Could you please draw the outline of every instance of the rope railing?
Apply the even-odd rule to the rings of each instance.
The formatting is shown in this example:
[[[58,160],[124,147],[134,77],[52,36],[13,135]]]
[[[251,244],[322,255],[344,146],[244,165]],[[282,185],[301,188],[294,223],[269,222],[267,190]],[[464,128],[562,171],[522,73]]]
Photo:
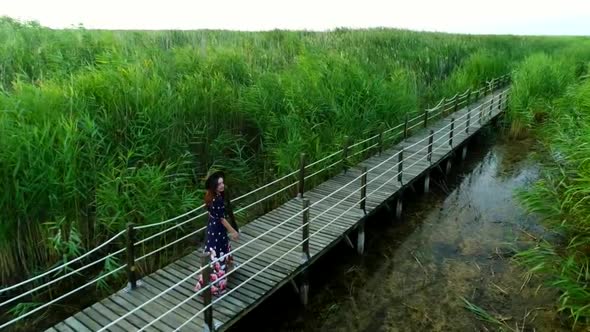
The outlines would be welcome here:
[[[1,325],[0,326],[0,330],[11,325],[16,322],[33,314],[56,303],[61,300],[79,291],[105,278],[118,272],[123,269],[128,265],[125,264],[121,266],[96,278],[91,281],[86,283],[81,286],[62,295],[54,299],[19,316]]]
[[[213,264],[222,260],[229,256],[234,254],[243,248],[266,235],[300,215],[304,211],[299,211],[285,220],[259,235],[251,239],[246,243],[215,259],[211,263]],[[203,271],[206,267],[202,267],[166,290],[124,315],[104,327],[99,331],[102,331],[140,309],[144,306],[152,302],[160,296]],[[311,208],[329,198],[350,185],[358,181],[362,176],[362,175],[355,178],[328,195],[309,206]],[[288,238],[291,235],[287,235],[254,256],[231,271],[225,275],[228,276],[239,268],[247,265],[247,263],[281,242],[281,240]],[[372,168],[366,172],[369,172],[377,168],[394,158],[398,156],[399,152],[398,152]],[[321,213],[312,220],[313,221],[330,210],[335,206],[332,206]],[[354,194],[354,192],[339,201],[343,201],[347,199]],[[369,184],[378,179],[381,175],[366,183]],[[399,162],[393,165],[391,169],[398,166]],[[205,288],[196,293],[198,296]],[[415,142],[412,146],[413,146],[421,142]],[[415,153],[412,156],[422,151],[420,150]],[[170,309],[170,312],[176,308],[177,307]]]
[[[345,201],[352,196],[357,193],[353,192],[348,195],[342,199],[337,202],[337,203],[321,213],[310,221],[301,226],[300,226],[288,234],[284,236],[272,245],[270,246],[273,247],[279,243],[284,239],[288,238],[291,236],[310,222],[316,219],[321,215],[325,213],[333,208],[337,205]],[[245,281],[238,285],[234,290],[239,288],[239,287],[255,277],[267,268],[271,266],[289,253],[296,248],[302,243],[305,242],[305,238],[303,241],[294,246],[292,250],[290,250],[286,253],[267,266],[261,271]],[[400,164],[399,163],[395,164],[387,170],[383,172],[378,176],[369,182],[364,186],[366,186],[376,180],[380,177],[389,172]],[[192,318],[189,321],[193,319],[209,307],[219,301],[224,297],[230,295],[227,293],[221,297],[204,308]],[[268,250],[264,250],[262,252],[252,257],[241,265],[239,266],[244,266],[252,260]],[[427,148],[427,145],[417,151],[411,155],[406,158],[410,159],[417,154],[421,152]],[[411,168],[423,159],[428,156],[425,155],[407,167]],[[377,189],[372,192],[374,192],[378,190],[395,178],[396,176],[392,177]],[[316,234],[328,226],[326,225],[321,228],[310,236],[310,238],[315,234]],[[194,294],[183,302],[179,306],[191,299],[199,294]],[[168,313],[164,313],[159,319],[175,309],[176,307],[170,309]],[[394,155],[387,159],[386,162],[398,155],[394,153]],[[372,170],[378,167],[384,163],[382,163],[370,169]],[[412,146],[425,140],[425,138],[420,141],[412,144]],[[214,285],[214,283],[210,283],[205,289],[209,289],[210,285]],[[352,182],[357,181],[360,177],[360,176],[351,181]],[[328,225],[338,219],[338,217],[332,220]],[[336,190],[339,191],[344,188],[344,186]],[[462,118],[468,114],[465,114],[459,118]],[[444,136],[436,140],[438,141],[444,137]],[[205,290],[202,288],[199,293]],[[344,212],[345,213],[350,210],[350,208]],[[399,175],[404,172],[398,172]],[[448,141],[452,138],[447,138]],[[298,212],[295,216],[300,214]],[[308,208],[309,210],[313,205]],[[266,248],[269,250],[271,248]],[[199,272],[198,270],[195,274]],[[184,323],[181,327],[185,325]],[[355,206],[353,205],[351,208]],[[229,275],[230,273],[226,274]]]
[[[366,198],[361,198],[361,200],[353,203],[349,208],[314,232],[292,247],[286,252],[245,280],[229,291],[205,306],[177,328],[174,331],[178,331],[188,323],[210,308],[215,304],[235,291],[281,260],[297,248],[306,241],[310,240],[314,236],[333,223]],[[175,310],[182,305],[210,288],[215,283],[210,283],[177,305],[155,319],[138,331],[142,331]],[[264,250],[249,259],[239,266],[244,266],[252,260],[276,245],[285,239],[290,237],[316,219],[322,214],[328,212],[325,210],[324,212],[298,227]],[[366,187],[378,178],[386,174],[396,167],[399,163],[394,165],[369,182],[361,186],[361,188]],[[384,186],[388,184],[391,180],[396,179],[396,175],[403,173],[399,172],[366,196],[368,197],[378,191]],[[344,202],[353,195],[357,194],[355,191],[337,202],[328,209],[329,210]],[[428,156],[425,155],[407,167],[410,168]],[[409,156],[408,159],[427,148],[426,146]],[[228,276],[236,270],[233,270],[225,276]],[[311,206],[301,211],[309,210]],[[379,166],[371,168],[374,169]],[[423,141],[428,138],[424,138]]]
[[[339,218],[337,217],[331,221],[312,234],[306,239],[302,240],[282,255],[247,279],[231,290],[204,307],[181,325],[176,330],[180,329],[188,323],[204,312],[239,288],[247,283],[282,259],[298,247],[307,240],[320,232]],[[290,237],[298,231],[316,219],[321,215],[341,203],[346,201],[350,197],[356,193],[352,192],[332,206],[315,217],[311,220],[296,228],[273,244],[252,257],[242,264],[236,269],[231,271],[225,276],[228,276],[241,267],[246,265],[255,258],[261,255],[268,250],[278,244],[283,240]],[[154,320],[140,330],[141,331],[150,326],[155,322],[161,319],[177,308],[203,292],[208,290],[215,283],[210,283],[189,297]],[[367,186],[381,176],[387,173],[396,167],[400,163],[397,163],[363,186]],[[396,177],[394,176],[372,192],[369,195],[377,191]],[[426,147],[424,147],[407,158],[411,158],[415,155],[423,151]],[[426,155],[409,166],[409,168],[426,158]],[[343,215],[353,208],[359,201],[354,204],[340,215]],[[395,154],[385,161],[385,162],[395,157],[398,154]],[[198,271],[187,278],[187,279],[199,273]],[[360,177],[358,177],[350,182],[356,182]],[[346,185],[336,190],[341,191]],[[383,163],[370,169],[375,169]],[[306,208],[310,209],[313,205]],[[419,142],[423,142],[425,138]],[[301,214],[297,213],[294,216]]]
[[[454,109],[441,110],[447,103],[444,97],[435,107],[428,109],[403,123],[388,129],[353,144],[348,145],[345,149],[354,149],[368,143],[380,139],[378,143],[372,143],[347,157],[352,158],[377,148],[382,149],[384,142],[401,137],[406,132],[414,129],[422,124],[422,119],[425,127],[429,117],[433,117]],[[134,247],[144,244],[199,218],[205,217],[207,212],[191,216],[205,207],[203,205],[175,217],[155,223],[144,225],[134,226],[135,230],[149,229],[182,220],[160,231],[132,243]],[[76,258],[39,275],[0,290],[0,294],[10,291],[64,269],[69,266],[103,250],[106,246],[127,232],[127,230],[122,230],[99,246]],[[125,249],[120,249],[112,253],[108,253],[103,257],[67,273],[42,285],[38,286],[0,303],[1,307],[40,290],[99,263],[122,253]],[[43,305],[4,324],[0,328],[7,326],[70,295],[94,282],[101,280],[129,266],[125,264],[84,285],[62,295]],[[240,196],[234,199],[233,202],[240,201],[295,176],[300,171],[294,171]],[[156,253],[166,249],[183,241],[194,235],[204,232],[207,227],[202,227],[167,244],[136,258],[133,262],[138,262]],[[296,186],[299,183],[295,181],[265,196],[238,208],[235,213],[240,213]],[[251,244],[256,240],[285,224],[303,212],[298,212],[269,230],[233,250],[224,256],[230,255]],[[464,99],[464,105],[468,102],[467,97],[474,94],[477,99],[481,91],[487,91],[486,86],[473,91],[469,89],[461,94],[456,94],[451,99],[455,109],[459,99]],[[305,165],[302,169],[307,170],[331,159],[343,154],[344,148],[339,150],[309,164]],[[345,160],[340,158],[334,162],[304,177],[305,180],[312,178],[341,163]],[[331,194],[312,204],[310,208],[327,199],[360,179],[362,175],[357,177]],[[398,156],[400,152],[397,152],[378,165],[371,168],[369,172]],[[423,148],[406,158],[410,158],[425,149]],[[390,134],[397,129],[405,126],[404,130]],[[421,142],[421,140],[405,148],[409,148]],[[494,79],[487,86],[494,86]],[[440,110],[438,114],[432,115],[436,110]],[[193,274],[202,272],[204,267]],[[482,103],[477,107],[483,107]],[[397,167],[398,163],[391,167]],[[225,257],[219,257],[218,261]],[[373,178],[369,183],[374,182]],[[501,80],[497,82],[505,82]]]
[[[96,252],[105,247],[127,231],[123,230],[118,233],[98,246],[78,257],[49,270],[41,274],[26,280],[10,286],[0,289],[0,294],[7,292],[11,290],[25,285],[39,279],[49,275],[60,270],[64,269],[70,265],[79,261],[91,255]]]
[[[264,249],[240,264],[240,265],[226,274],[225,276],[228,277],[236,271],[245,266],[253,260],[291,236],[308,224],[312,222],[345,201],[352,196],[357,194],[357,192],[353,192],[341,199],[336,203],[323,211],[319,214],[307,222],[296,228],[286,235],[282,236],[281,238]],[[142,331],[178,308],[214,285],[216,283],[210,283],[161,315],[160,316],[138,331]],[[393,169],[398,166],[399,162],[388,169],[364,185],[367,186],[389,172]],[[201,272],[205,268],[203,267],[182,280],[175,285],[171,286],[170,289],[181,284],[182,283]],[[345,185],[336,190],[333,194],[343,189],[351,183],[357,182],[363,175],[357,177]],[[386,162],[397,156],[397,153],[378,165],[371,168],[372,171]],[[234,291],[252,279],[250,278],[233,288]],[[231,289],[229,292],[224,294],[215,301],[221,300],[224,297],[228,296],[232,291]],[[282,256],[270,264],[265,267],[268,268],[285,256]],[[305,209],[298,212],[289,218],[289,220],[305,211]],[[118,321],[113,321],[113,322],[99,331],[102,331],[116,323]],[[321,200],[307,207],[306,209],[311,209],[314,205],[318,204]],[[417,154],[427,147],[424,147],[412,155],[412,156]],[[287,254],[299,246],[301,244],[297,244],[293,249],[288,251]],[[229,255],[234,253],[238,250],[235,250],[227,254]],[[316,233],[324,229],[327,226],[325,226],[316,232]],[[337,218],[327,224],[329,225],[337,219]],[[252,241],[260,237],[260,236],[250,240]],[[198,316],[197,313],[191,320]],[[214,302],[209,305],[212,305],[217,302]],[[205,307],[203,310],[207,309],[209,307]],[[359,204],[356,201],[355,204]],[[148,303],[147,301],[144,305]]]

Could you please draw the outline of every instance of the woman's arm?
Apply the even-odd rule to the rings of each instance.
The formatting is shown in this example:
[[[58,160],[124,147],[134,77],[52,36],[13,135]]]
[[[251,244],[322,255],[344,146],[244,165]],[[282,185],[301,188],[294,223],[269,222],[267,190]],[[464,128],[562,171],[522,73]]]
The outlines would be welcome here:
[[[232,239],[233,240],[237,240],[239,236],[239,235],[231,225],[225,218],[220,218],[221,222],[226,229]]]

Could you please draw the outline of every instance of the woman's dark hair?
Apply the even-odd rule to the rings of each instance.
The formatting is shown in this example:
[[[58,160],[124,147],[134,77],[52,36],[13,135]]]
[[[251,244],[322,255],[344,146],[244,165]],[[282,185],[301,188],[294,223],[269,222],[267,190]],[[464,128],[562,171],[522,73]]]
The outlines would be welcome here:
[[[213,200],[216,196],[217,194],[217,188],[219,179],[224,177],[224,173],[220,171],[219,171],[210,175],[207,179],[205,183],[205,189],[207,190],[205,196],[205,202],[206,206],[210,206]],[[223,195],[223,193],[220,194]]]

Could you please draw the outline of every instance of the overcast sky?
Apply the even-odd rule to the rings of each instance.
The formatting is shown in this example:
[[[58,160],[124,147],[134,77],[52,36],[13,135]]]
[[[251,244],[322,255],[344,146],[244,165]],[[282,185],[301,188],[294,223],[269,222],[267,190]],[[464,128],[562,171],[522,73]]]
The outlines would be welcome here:
[[[35,20],[46,26],[57,28],[69,27],[81,23],[87,28],[121,29],[215,29],[251,30],[288,29],[325,30],[340,27],[360,28],[379,27],[391,27],[422,30],[466,33],[568,35],[590,35],[590,0],[409,0],[361,0],[357,1],[303,0],[127,0],[0,0],[0,14],[23,20]]]

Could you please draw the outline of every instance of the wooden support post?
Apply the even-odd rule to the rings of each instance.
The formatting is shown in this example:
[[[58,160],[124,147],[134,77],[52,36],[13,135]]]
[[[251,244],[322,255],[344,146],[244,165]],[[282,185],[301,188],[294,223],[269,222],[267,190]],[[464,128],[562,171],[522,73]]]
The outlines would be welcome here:
[[[398,156],[398,171],[397,178],[400,183],[402,183],[403,177],[403,160],[404,148],[403,148],[399,151]]]
[[[464,145],[462,149],[462,151],[461,158],[463,162],[466,158],[467,152],[467,145]]]
[[[427,171],[425,176],[424,179],[424,193],[429,193],[430,181],[430,171]]]
[[[430,132],[428,140],[428,149],[427,160],[432,164],[433,143],[434,135],[434,131],[432,130],[430,130]]]
[[[402,216],[403,202],[403,192],[400,192],[396,200],[396,204],[395,215],[398,220],[401,220]]]
[[[210,287],[211,283],[210,276],[212,272],[212,269],[210,261],[210,252],[204,252],[201,257],[201,267],[204,267],[202,274],[203,286],[204,290],[202,294],[203,296],[203,305],[205,309],[204,314],[205,327],[209,329],[209,331],[214,331],[213,316],[213,306],[211,305],[212,299],[212,293]]]
[[[445,173],[445,175],[449,175],[451,170],[452,164],[451,158],[449,157],[446,162]]]
[[[408,138],[408,114],[406,113],[405,117],[403,133],[404,140]]]
[[[305,174],[306,158],[306,154],[301,152],[300,157],[300,166],[299,175],[298,190],[298,194],[300,198],[304,197]]]
[[[357,227],[357,251],[360,256],[364,253],[365,241],[365,221],[363,218],[359,223]]]
[[[309,217],[310,203],[309,199],[303,199],[302,204],[303,213],[302,216],[302,222],[303,226],[302,235],[302,257],[303,263],[310,259],[309,244]]]
[[[449,132],[449,145],[452,146],[453,146],[453,132],[455,129],[455,119],[453,116],[451,119],[451,130]]]
[[[467,115],[465,131],[468,135],[469,132],[470,124],[471,110],[470,106],[468,106]]]
[[[428,109],[425,109],[424,112],[424,128],[426,128],[428,124],[429,113]]]
[[[128,290],[132,290],[137,288],[137,271],[135,263],[135,242],[136,238],[135,229],[135,223],[128,223],[127,226],[126,251],[127,265],[126,269],[128,281]]]
[[[346,173],[348,169],[348,158],[350,142],[350,138],[347,136],[345,136],[345,140],[343,148],[343,171]]]
[[[299,288],[299,292],[301,304],[305,307],[308,305],[309,291],[309,272],[307,267],[301,274],[301,280]]]
[[[348,234],[345,234],[344,237],[344,239],[346,243],[349,247],[354,249],[354,246],[349,237]]]
[[[360,193],[361,197],[360,204],[360,210],[361,208],[366,215],[366,202],[367,182],[367,167],[363,165],[362,169],[361,184]]]

